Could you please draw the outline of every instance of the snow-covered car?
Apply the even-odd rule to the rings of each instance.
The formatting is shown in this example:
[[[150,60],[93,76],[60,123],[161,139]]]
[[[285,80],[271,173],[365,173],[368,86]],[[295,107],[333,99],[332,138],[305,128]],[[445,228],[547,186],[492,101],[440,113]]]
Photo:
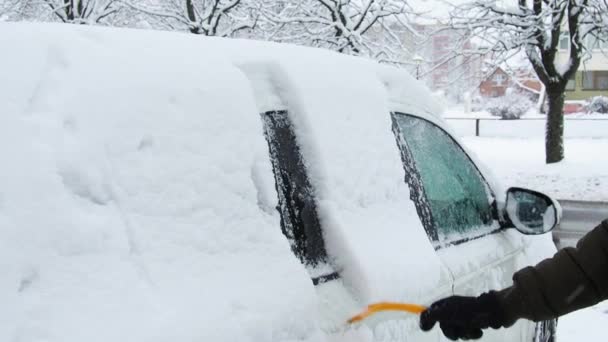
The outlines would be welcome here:
[[[395,313],[374,315],[359,325],[349,326],[344,322],[369,304],[383,300],[426,304],[455,293],[469,295],[510,285],[512,273],[549,255],[555,250],[548,235],[531,236],[549,231],[559,220],[559,206],[547,196],[522,189],[504,190],[455,138],[439,115],[427,90],[401,69],[323,50],[251,41],[194,37],[186,34],[59,25],[0,24],[0,155],[0,340],[29,342],[164,341],[443,341],[439,328],[425,334],[419,330],[417,316]],[[552,333],[551,324],[521,321],[512,328],[485,332],[485,341],[541,341]]]

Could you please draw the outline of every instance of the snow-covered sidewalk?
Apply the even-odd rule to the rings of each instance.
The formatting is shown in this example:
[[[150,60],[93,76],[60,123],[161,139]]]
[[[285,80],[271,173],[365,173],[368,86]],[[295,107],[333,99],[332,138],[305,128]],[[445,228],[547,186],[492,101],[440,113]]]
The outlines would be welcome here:
[[[538,190],[551,195],[558,199],[601,201],[608,201],[608,139],[565,139],[565,145],[566,159],[558,164],[546,165],[544,161],[544,139],[540,138],[521,139],[511,138],[463,137],[463,141],[495,174],[505,186],[521,186]]]

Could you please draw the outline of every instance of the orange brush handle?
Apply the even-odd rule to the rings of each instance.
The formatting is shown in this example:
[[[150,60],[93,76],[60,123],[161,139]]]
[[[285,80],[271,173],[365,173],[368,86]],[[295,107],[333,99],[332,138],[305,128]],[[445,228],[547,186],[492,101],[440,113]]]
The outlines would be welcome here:
[[[404,303],[384,302],[369,305],[365,311],[351,318],[346,322],[350,323],[354,323],[359,322],[372,315],[379,312],[386,311],[399,311],[406,312],[414,314],[419,314],[426,310],[426,307],[420,305]]]

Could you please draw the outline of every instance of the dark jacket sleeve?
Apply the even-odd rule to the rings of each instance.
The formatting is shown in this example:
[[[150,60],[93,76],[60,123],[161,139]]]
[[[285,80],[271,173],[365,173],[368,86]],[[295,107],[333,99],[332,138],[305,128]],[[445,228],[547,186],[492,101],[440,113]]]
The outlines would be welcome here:
[[[551,258],[545,260],[533,267],[527,267],[514,274],[512,286],[498,292],[499,299],[505,312],[507,326],[512,325],[517,319],[522,318],[538,321],[552,319],[576,310],[593,305],[608,298],[608,219],[582,238],[577,244],[576,248],[566,248],[559,251]]]

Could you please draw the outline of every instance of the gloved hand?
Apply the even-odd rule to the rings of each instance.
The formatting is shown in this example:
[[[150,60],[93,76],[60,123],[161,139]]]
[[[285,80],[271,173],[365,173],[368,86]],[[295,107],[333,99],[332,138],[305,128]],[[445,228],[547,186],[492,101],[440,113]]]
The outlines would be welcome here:
[[[497,329],[505,325],[504,313],[496,293],[492,291],[476,297],[452,296],[438,301],[434,303],[420,315],[420,326],[423,331],[430,331],[437,322],[445,336],[452,340],[462,339],[464,340],[477,339],[481,338],[483,334],[482,330],[490,327]]]

